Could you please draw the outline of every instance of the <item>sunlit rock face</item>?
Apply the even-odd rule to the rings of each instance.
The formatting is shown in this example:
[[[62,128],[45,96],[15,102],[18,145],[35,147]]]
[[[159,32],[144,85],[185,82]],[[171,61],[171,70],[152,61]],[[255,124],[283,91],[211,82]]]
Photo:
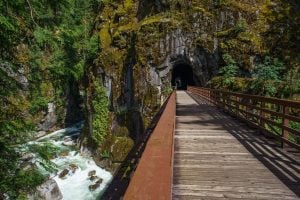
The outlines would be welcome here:
[[[55,180],[51,179],[49,180],[37,188],[36,195],[36,196],[38,199],[51,200],[59,200],[63,199],[62,193],[61,192]]]
[[[149,124],[154,115],[171,90],[172,86],[176,86],[176,79],[182,79],[183,89],[189,84],[199,86],[206,86],[213,76],[217,75],[220,67],[224,64],[222,58],[222,54],[230,54],[238,64],[240,73],[250,77],[256,63],[267,54],[274,54],[278,57],[285,58],[286,65],[299,67],[299,56],[295,53],[300,48],[288,41],[299,41],[297,34],[298,23],[291,19],[299,19],[299,9],[293,1],[289,2],[278,0],[265,1],[257,0],[224,1],[210,0],[133,0],[119,1],[115,0],[108,3],[104,3],[99,13],[98,29],[100,37],[101,51],[95,66],[89,72],[94,71],[87,78],[91,83],[86,87],[90,89],[95,77],[103,77],[109,91],[111,116],[110,127],[111,135],[129,137],[136,142],[142,138],[143,131]],[[90,98],[87,104],[92,105],[94,99]]]
[[[120,135],[120,131],[124,136],[128,136],[137,142],[141,139],[145,128],[148,126],[152,118],[162,103],[170,93],[176,77],[173,77],[175,67],[181,66],[181,70],[185,71],[183,66],[187,66],[189,73],[186,73],[184,82],[194,85],[204,86],[211,77],[217,73],[219,58],[219,45],[218,40],[212,33],[218,29],[215,23],[215,18],[206,13],[197,10],[193,10],[190,2],[186,6],[183,2],[153,1],[144,0],[138,1],[129,0],[119,4],[106,4],[101,11],[101,22],[99,22],[100,41],[102,50],[93,74],[88,77],[89,80],[93,80],[97,77],[103,77],[109,91],[111,118],[111,135]],[[205,46],[198,42],[199,37],[206,42]],[[87,104],[92,104],[91,98]],[[224,21],[219,23],[227,24]],[[93,128],[89,126],[89,131]]]
[[[190,66],[194,76],[190,76],[187,81],[192,85],[205,86],[206,84],[212,76],[217,74],[218,70],[219,55],[218,48],[218,42],[217,38],[214,39],[214,43],[213,47],[212,52],[196,43],[197,37],[199,33],[188,33],[180,29],[176,29],[175,31],[168,35],[164,38],[160,39],[159,47],[159,51],[161,55],[165,55],[165,60],[161,64],[156,67],[158,74],[162,82],[170,84],[175,77],[173,77],[172,73],[175,67],[179,65],[183,65],[187,66],[186,71],[190,70],[188,66]],[[199,25],[194,24],[196,30]],[[203,33],[204,37],[208,35]],[[180,73],[184,74],[184,70]]]
[[[48,104],[47,114],[46,114],[44,119],[43,119],[39,125],[38,129],[41,131],[46,131],[53,127],[57,122],[56,107],[55,103],[51,103],[53,102],[49,103]]]

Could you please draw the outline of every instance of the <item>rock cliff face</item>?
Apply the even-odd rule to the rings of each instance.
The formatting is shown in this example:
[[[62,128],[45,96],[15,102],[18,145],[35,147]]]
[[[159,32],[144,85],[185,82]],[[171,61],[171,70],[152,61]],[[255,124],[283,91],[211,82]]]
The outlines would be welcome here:
[[[109,91],[110,119],[109,119],[111,135],[120,136],[138,141],[142,136],[144,128],[148,125],[150,120],[161,104],[161,100],[166,98],[174,85],[179,84],[177,77],[185,79],[180,81],[191,81],[187,84],[205,86],[218,72],[219,66],[223,65],[222,55],[228,53],[235,59],[244,77],[250,77],[256,63],[266,55],[275,55],[285,61],[287,68],[298,71],[299,65],[299,44],[299,19],[299,7],[296,1],[268,0],[177,0],[173,1],[167,0],[126,0],[122,1],[112,0],[103,2],[97,24],[100,36],[101,52],[93,69],[94,73],[86,77],[90,82],[88,88],[93,89],[96,77],[101,77]],[[87,105],[93,106],[92,98],[87,100]],[[94,129],[90,124],[87,129]]]
[[[89,31],[96,47],[85,50],[78,48],[76,56],[68,54],[77,39],[65,40],[70,49],[61,55],[60,48],[49,48],[41,43],[44,36],[52,36],[45,42],[50,44],[55,39],[57,43],[63,46],[58,38],[62,37],[61,32],[54,27],[49,32],[28,24],[32,29],[33,44],[38,43],[43,51],[41,55],[32,55],[36,47],[21,41],[12,48],[15,65],[19,66],[17,71],[12,63],[3,60],[0,66],[0,76],[6,78],[3,83],[15,81],[18,86],[9,85],[18,88],[16,94],[3,94],[5,102],[3,112],[13,116],[17,109],[29,125],[37,125],[40,136],[59,125],[65,126],[86,118],[85,130],[81,138],[83,146],[90,146],[95,150],[102,144],[101,149],[111,153],[111,147],[118,150],[118,144],[128,150],[133,143],[141,139],[145,128],[175,85],[185,88],[186,84],[204,86],[213,83],[212,79],[224,63],[221,55],[230,54],[237,63],[244,78],[249,78],[258,63],[267,55],[275,56],[285,62],[287,77],[291,81],[299,79],[299,39],[299,18],[300,12],[299,1],[293,0],[286,1],[280,0],[142,0],[104,0],[94,5],[87,13],[81,13],[81,18],[91,15],[88,19],[93,30]],[[80,57],[83,52],[94,52],[78,63],[72,57]],[[85,65],[85,74],[83,79],[81,67],[76,71],[77,67]],[[100,53],[97,53],[97,32],[99,36]],[[10,91],[6,84],[2,84],[3,91]],[[63,59],[66,66],[57,67]],[[58,57],[53,56],[54,52],[58,52]],[[85,107],[85,117],[83,117],[83,107]],[[79,20],[81,24],[85,20]]]
[[[172,87],[183,89],[188,85],[209,86],[247,92],[252,90],[246,90],[250,81],[256,80],[254,75],[259,67],[266,61],[270,72],[276,64],[284,63],[284,67],[272,73],[279,79],[280,84],[272,84],[283,92],[277,92],[279,97],[286,97],[283,91],[290,94],[300,90],[300,0],[77,0],[68,0],[52,1],[31,0],[29,1],[0,1],[0,133],[0,147],[5,151],[0,161],[7,164],[0,166],[4,182],[2,188],[15,188],[11,183],[18,179],[12,175],[19,171],[18,164],[21,157],[15,147],[32,138],[31,132],[39,132],[32,137],[39,137],[54,129],[67,126],[85,119],[85,124],[80,138],[81,150],[94,155],[99,164],[115,169],[118,163],[122,162],[134,144],[142,140],[144,131],[164,101],[172,91]],[[228,65],[226,57],[238,68],[237,79],[232,80],[234,88],[223,87],[224,76],[218,78],[220,68]],[[22,183],[11,195],[19,195],[26,190]],[[269,77],[266,82],[273,82]],[[258,90],[265,90],[259,85]],[[14,166],[11,170],[7,165]]]

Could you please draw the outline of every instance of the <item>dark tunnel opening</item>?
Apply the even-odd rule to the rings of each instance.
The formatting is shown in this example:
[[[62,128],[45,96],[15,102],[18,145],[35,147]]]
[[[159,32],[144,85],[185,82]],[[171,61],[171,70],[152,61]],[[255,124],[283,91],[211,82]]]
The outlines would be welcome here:
[[[195,84],[194,79],[193,70],[191,66],[186,64],[177,64],[179,65],[175,65],[172,72],[172,86],[177,88],[179,90],[187,90],[187,86],[194,86]]]

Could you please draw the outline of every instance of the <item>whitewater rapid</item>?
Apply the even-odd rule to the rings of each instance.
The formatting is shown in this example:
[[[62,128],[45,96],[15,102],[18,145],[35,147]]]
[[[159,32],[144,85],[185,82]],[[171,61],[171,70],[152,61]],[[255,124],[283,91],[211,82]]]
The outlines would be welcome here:
[[[63,196],[63,200],[94,200],[102,194],[107,186],[110,182],[112,178],[112,174],[104,169],[96,165],[92,157],[87,155],[83,155],[76,150],[73,145],[64,145],[64,140],[66,137],[71,138],[78,136],[81,128],[80,124],[75,125],[75,126],[57,131],[54,132],[37,140],[36,143],[50,142],[57,147],[68,152],[67,155],[57,157],[51,160],[51,161],[57,165],[58,172],[54,174],[50,174],[50,177],[54,179],[57,183],[60,190]],[[70,168],[70,165],[77,166],[77,168],[75,171],[69,170],[68,174],[62,178],[59,177],[59,174],[64,170]],[[99,187],[92,191],[89,188],[89,186],[94,185],[99,178],[102,181]],[[92,171],[95,175],[96,179],[92,181],[89,175]],[[76,142],[73,140],[69,139],[69,143]]]

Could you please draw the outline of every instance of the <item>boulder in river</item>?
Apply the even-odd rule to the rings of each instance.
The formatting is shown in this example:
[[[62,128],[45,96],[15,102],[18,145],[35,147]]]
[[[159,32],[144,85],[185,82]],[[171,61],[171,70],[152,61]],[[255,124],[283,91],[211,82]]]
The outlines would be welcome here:
[[[25,171],[27,171],[35,169],[36,167],[35,163],[30,162],[28,161],[24,161],[26,162],[22,162],[20,165],[20,168]]]
[[[20,166],[21,169],[27,171],[25,170],[30,170],[36,168],[36,158],[34,157],[37,157],[33,154],[31,153],[27,153],[23,155],[22,154]]]
[[[99,178],[96,182],[96,184],[101,184],[103,181],[103,179]]]
[[[89,177],[97,175],[96,174],[96,170],[93,170],[89,172],[88,175]]]
[[[67,150],[63,150],[65,151],[61,151],[59,154],[59,156],[64,157],[68,156],[69,155],[69,151]]]
[[[63,144],[65,146],[74,146],[76,144],[72,141],[64,141]]]
[[[62,193],[61,192],[55,180],[51,179],[37,187],[36,194],[35,193],[36,198],[34,199],[52,200],[59,200],[63,199]]]
[[[66,136],[63,138],[64,142],[68,142],[73,140],[72,139],[70,136]]]
[[[75,164],[71,164],[70,163],[69,168],[73,174],[74,173],[75,173],[78,168],[79,167]]]
[[[59,174],[59,178],[64,179],[67,174],[68,176],[69,170],[70,169],[65,169],[60,173]]]
[[[100,187],[100,184],[98,183],[97,183],[90,185],[89,188],[90,191],[93,191]]]
[[[98,176],[94,175],[92,175],[92,177],[91,175],[89,179],[92,181],[96,180],[97,178],[98,180]]]
[[[32,153],[27,153],[23,155],[22,154],[21,160],[25,162],[28,162],[33,160],[36,156]]]
[[[38,131],[36,135],[34,136],[37,138],[39,138],[44,136],[48,133],[45,131]]]

